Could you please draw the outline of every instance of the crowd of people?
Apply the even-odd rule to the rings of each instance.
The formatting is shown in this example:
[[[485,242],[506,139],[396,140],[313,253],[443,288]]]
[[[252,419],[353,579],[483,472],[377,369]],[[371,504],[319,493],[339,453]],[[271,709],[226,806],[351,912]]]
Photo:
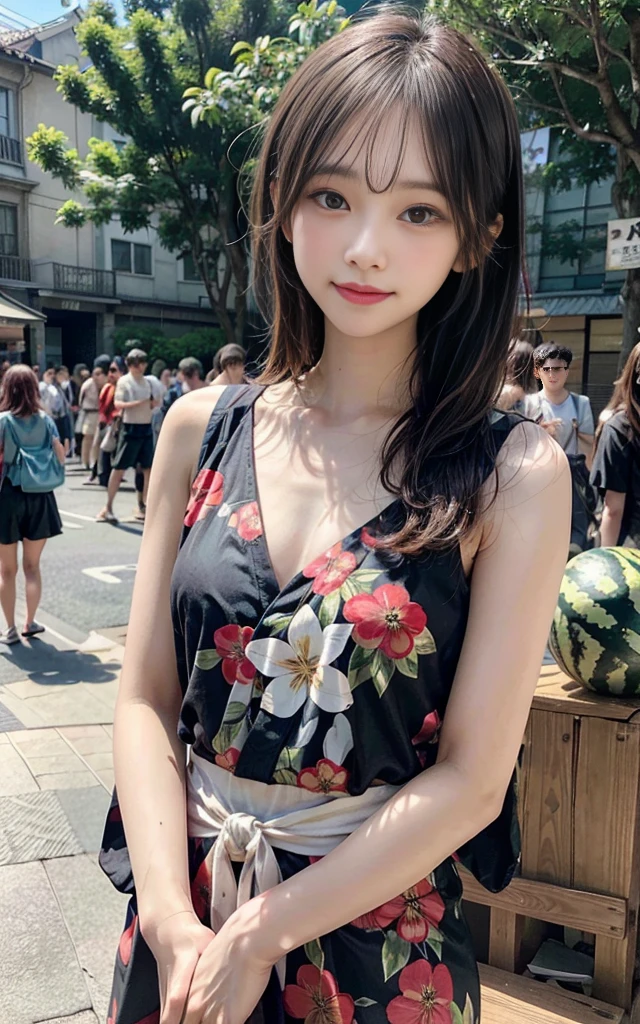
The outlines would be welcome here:
[[[551,435],[566,453],[571,468],[573,487],[570,557],[589,547],[598,546],[615,546],[640,547],[640,342],[630,353],[609,401],[600,414],[596,426],[589,397],[569,390],[567,383],[573,352],[567,347],[552,341],[534,346],[524,335],[513,338],[508,358],[505,382],[497,404],[501,410],[518,412],[537,423]]]

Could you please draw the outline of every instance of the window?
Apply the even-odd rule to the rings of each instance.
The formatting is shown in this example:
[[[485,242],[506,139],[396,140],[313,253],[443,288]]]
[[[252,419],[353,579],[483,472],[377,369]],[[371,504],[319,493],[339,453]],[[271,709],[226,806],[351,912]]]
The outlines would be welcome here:
[[[185,282],[201,282],[201,276],[196,267],[192,253],[188,253],[183,256],[183,276]]]
[[[10,138],[14,138],[15,125],[14,124],[14,112],[13,94],[8,88],[0,88],[0,134]]]
[[[117,271],[151,276],[152,271],[151,246],[111,239],[112,270]]]
[[[0,203],[0,255],[11,256],[18,256],[18,250],[17,206]]]
[[[118,139],[114,139],[110,141],[112,141],[118,153],[121,154],[127,144],[126,140]]]

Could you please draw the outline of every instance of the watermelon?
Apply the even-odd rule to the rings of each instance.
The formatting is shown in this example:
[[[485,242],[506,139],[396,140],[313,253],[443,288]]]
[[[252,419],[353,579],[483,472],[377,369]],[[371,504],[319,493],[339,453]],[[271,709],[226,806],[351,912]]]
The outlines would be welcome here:
[[[563,578],[549,639],[549,647],[560,668],[573,679],[596,692],[609,695],[640,696],[640,551],[623,547],[595,548],[582,552],[568,562]]]

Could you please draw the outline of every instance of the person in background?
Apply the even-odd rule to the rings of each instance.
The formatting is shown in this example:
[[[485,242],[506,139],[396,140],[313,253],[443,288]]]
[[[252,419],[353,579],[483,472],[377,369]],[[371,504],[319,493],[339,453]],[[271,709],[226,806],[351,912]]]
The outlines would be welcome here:
[[[82,423],[82,419],[80,415],[80,392],[83,384],[89,378],[90,374],[88,366],[82,362],[74,365],[73,371],[69,382],[71,410],[74,417],[74,451],[81,460],[82,435],[81,431]]]
[[[595,510],[596,497],[589,482],[594,436],[594,422],[589,396],[571,392],[565,387],[573,355],[570,349],[554,342],[539,345],[534,351],[533,356],[535,377],[541,381],[542,387],[540,391],[525,398],[525,415],[536,422],[548,432],[564,450],[570,463],[572,478],[572,520],[569,558],[588,547],[590,540],[589,531]]]
[[[40,378],[40,366],[37,362],[36,364],[33,364],[32,369],[38,380],[39,382]]]
[[[605,410],[608,416],[600,418],[595,440],[595,453],[590,478],[591,485],[597,489],[603,500],[602,516],[600,530],[600,543],[601,547],[618,546],[640,548],[640,342],[630,353],[620,378],[616,381],[613,395]]]
[[[151,366],[150,375],[154,377],[159,380],[161,380],[162,374],[166,368],[166,361],[160,358],[156,358],[153,362]]]
[[[115,406],[115,393],[117,382],[126,371],[126,366],[124,360],[121,356],[117,355],[111,359],[107,372],[107,381],[101,391],[99,399],[99,422],[101,429],[101,442],[109,426],[116,427],[120,419],[120,415]],[[100,448],[98,459],[98,482],[100,486],[107,487],[111,471],[112,451],[107,451]]]
[[[165,367],[159,375],[160,382],[166,390],[171,386],[172,380],[172,373],[171,368]]]
[[[230,343],[219,349],[214,358],[213,368],[218,372],[214,379],[216,385],[237,384],[249,382],[249,378],[246,377],[244,371],[246,359],[246,353],[242,346],[235,343]]]
[[[160,400],[159,382],[153,376],[145,376],[148,355],[140,348],[134,346],[126,357],[127,373],[117,381],[114,404],[116,409],[122,411],[122,426],[119,432],[118,441],[112,462],[112,470],[109,478],[107,502],[95,519],[99,522],[118,523],[113,511],[113,503],[126,469],[140,467],[143,477],[141,497],[143,503],[135,517],[141,521],[145,520],[146,497],[153,454],[153,438],[151,424],[152,412]]]
[[[22,569],[25,577],[26,621],[21,636],[31,637],[45,630],[35,619],[41,595],[40,559],[47,539],[63,532],[54,492],[25,493],[19,484],[19,469],[15,461],[18,448],[16,443],[36,447],[42,446],[48,438],[60,463],[64,465],[68,443],[62,445],[54,420],[41,408],[37,378],[30,367],[18,363],[5,373],[0,401],[0,449],[2,457],[2,468],[0,488],[0,602],[6,621],[6,629],[0,637],[0,642],[11,645],[20,642],[15,622],[16,582],[18,567],[18,541],[23,543]]]
[[[512,340],[507,360],[505,381],[499,398],[496,404],[497,408],[506,411],[510,410],[524,414],[525,400],[527,395],[537,390],[534,368],[533,356],[534,348],[530,342],[521,337],[517,337]]]
[[[155,443],[164,419],[171,406],[177,400],[184,394],[188,392],[198,390],[206,385],[202,363],[194,357],[186,357],[180,361],[178,368],[179,379],[169,387],[163,398],[161,407],[158,411],[157,430],[155,437]]]
[[[93,468],[97,459],[94,442],[98,421],[99,399],[100,392],[106,381],[106,374],[104,365],[96,360],[91,376],[86,379],[81,388],[79,401],[80,411],[76,427],[76,433],[80,432],[82,438],[81,445],[81,464],[93,473]]]
[[[67,447],[67,453],[69,453],[73,440],[73,420],[68,392],[64,385],[69,380],[69,372],[66,366],[56,366],[53,383],[58,395],[58,399],[53,417],[62,443]]]
[[[42,380],[38,384],[41,406],[47,414],[53,417],[54,413],[54,409],[58,401],[58,392],[54,385],[55,377],[55,367],[51,365],[46,368],[43,374]]]

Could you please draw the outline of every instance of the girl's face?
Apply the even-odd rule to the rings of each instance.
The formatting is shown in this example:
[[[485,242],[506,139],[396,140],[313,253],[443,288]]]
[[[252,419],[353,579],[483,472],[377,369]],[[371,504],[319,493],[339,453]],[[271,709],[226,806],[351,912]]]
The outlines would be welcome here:
[[[284,234],[293,244],[295,264],[303,284],[335,328],[346,336],[367,337],[387,331],[408,321],[415,323],[419,310],[436,294],[452,270],[463,271],[456,233],[446,199],[432,186],[433,176],[425,155],[421,132],[417,126],[409,130],[403,159],[393,189],[380,193],[370,192],[365,181],[365,147],[354,158],[359,142],[337,168],[334,161],[347,147],[341,138],[328,154],[321,172],[307,183]],[[380,135],[371,166],[371,183],[378,188],[387,183],[397,158],[398,129],[390,117]],[[358,295],[339,287],[352,284],[378,289],[386,294],[382,301],[358,302]]]

